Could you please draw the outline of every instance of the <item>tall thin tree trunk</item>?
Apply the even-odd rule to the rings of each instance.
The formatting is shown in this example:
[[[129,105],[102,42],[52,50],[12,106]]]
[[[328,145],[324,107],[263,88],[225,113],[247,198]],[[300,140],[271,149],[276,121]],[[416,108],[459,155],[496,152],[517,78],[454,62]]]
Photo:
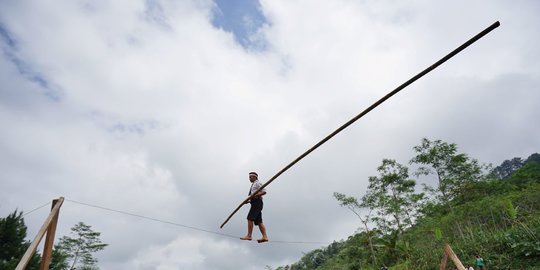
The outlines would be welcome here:
[[[77,249],[75,253],[74,259],[71,268],[70,266],[70,270],[74,270],[76,268],[74,268],[76,263],[78,259],[80,249],[80,245],[78,248],[77,246]],[[80,237],[79,240],[80,242],[82,239],[82,237]]]
[[[367,225],[367,220],[364,224],[366,232],[368,235],[368,240],[372,257],[373,262],[375,267],[377,266],[377,261],[373,246],[372,239],[371,231],[369,229]]]
[[[365,220],[352,208],[349,208],[361,221],[364,224],[366,232],[368,236],[368,240],[372,257],[375,268],[377,264],[377,262],[373,246],[371,232],[367,226],[368,220],[367,216]],[[370,213],[368,216],[371,214],[371,210],[370,209]]]
[[[78,259],[78,255],[79,249],[76,250],[78,251],[76,251],[74,259],[71,268],[70,266],[70,270],[74,270],[75,269],[74,267]]]

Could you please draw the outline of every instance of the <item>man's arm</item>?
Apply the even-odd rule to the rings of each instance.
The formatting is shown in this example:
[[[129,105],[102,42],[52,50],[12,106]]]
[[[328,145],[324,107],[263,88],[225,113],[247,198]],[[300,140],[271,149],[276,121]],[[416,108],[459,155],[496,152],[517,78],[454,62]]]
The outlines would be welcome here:
[[[256,195],[255,197],[261,197],[266,194],[266,191],[259,191]]]
[[[265,189],[262,190],[256,193],[256,195],[254,197],[256,198],[261,197],[266,194],[267,194],[265,190]],[[257,181],[256,189],[260,189],[258,188],[262,187],[262,183],[258,182]]]

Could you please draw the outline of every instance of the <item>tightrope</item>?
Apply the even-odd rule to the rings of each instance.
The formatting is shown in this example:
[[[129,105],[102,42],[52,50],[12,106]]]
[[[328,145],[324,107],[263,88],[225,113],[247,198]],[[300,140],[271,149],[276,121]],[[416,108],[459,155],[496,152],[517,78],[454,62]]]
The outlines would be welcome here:
[[[73,200],[65,198],[65,201],[85,206],[117,213],[121,214],[135,217],[148,220],[155,222],[162,223],[175,226],[207,233],[236,239],[240,239],[240,236],[233,235],[219,232],[201,228],[193,226],[186,225],[175,222],[165,220],[146,216],[125,211],[97,205]],[[300,241],[271,240],[267,243],[284,244],[320,244],[327,245],[331,243],[326,242]],[[38,209],[32,210],[34,211]]]
[[[52,203],[48,202],[47,203],[40,206],[28,212],[23,214],[22,217],[24,217],[29,214],[42,208],[51,204]]]

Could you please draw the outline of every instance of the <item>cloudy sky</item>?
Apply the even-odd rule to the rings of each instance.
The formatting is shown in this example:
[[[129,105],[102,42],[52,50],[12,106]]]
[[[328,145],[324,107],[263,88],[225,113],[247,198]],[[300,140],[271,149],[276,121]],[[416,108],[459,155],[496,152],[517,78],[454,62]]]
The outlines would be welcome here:
[[[260,269],[292,263],[311,250],[353,234],[360,224],[353,214],[338,206],[331,194],[336,191],[360,197],[383,158],[393,158],[405,165],[412,156],[412,148],[424,137],[457,143],[460,150],[484,163],[500,164],[504,159],[527,156],[540,150],[540,88],[540,1],[411,1],[233,0],[152,0],[140,1],[70,0],[46,1],[5,0],[0,3],[0,217],[18,209],[27,212],[62,195],[68,200],[62,206],[57,236],[65,235],[78,220],[92,226],[109,245],[99,256],[101,269]],[[501,21],[500,27],[345,130],[270,184],[265,201],[264,218],[271,242],[262,245],[235,239],[245,233],[247,207],[241,209],[222,230],[218,227],[247,194],[249,183],[247,173],[255,169],[263,182],[343,123],[495,21]],[[48,213],[49,205],[25,216],[32,239]],[[82,205],[76,201],[206,230],[202,231]]]

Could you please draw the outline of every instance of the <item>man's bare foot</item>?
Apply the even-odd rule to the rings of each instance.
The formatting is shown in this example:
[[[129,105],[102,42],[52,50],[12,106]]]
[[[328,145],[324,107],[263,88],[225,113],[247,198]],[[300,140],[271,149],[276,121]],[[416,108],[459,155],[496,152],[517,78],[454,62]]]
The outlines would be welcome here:
[[[257,242],[260,243],[266,242],[270,241],[266,238],[260,238],[262,239],[258,239]]]
[[[252,241],[251,240],[253,239],[251,237],[245,236],[240,238],[242,240]]]

